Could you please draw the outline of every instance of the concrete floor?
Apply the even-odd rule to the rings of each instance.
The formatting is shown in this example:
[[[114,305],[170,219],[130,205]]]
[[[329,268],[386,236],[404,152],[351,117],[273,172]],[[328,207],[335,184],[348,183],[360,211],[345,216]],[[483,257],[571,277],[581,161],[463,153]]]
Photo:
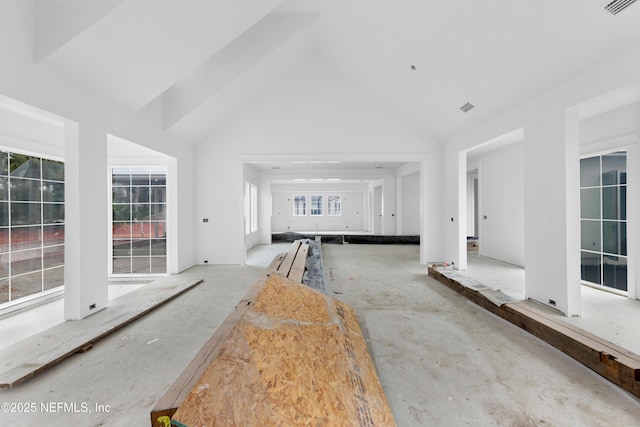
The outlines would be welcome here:
[[[373,358],[399,426],[625,426],[640,425],[640,401],[538,339],[489,313],[427,276],[425,266],[418,263],[418,246],[350,245],[324,245],[323,252],[327,288],[332,295],[352,305],[357,311],[370,342]],[[10,390],[0,390],[0,402],[36,403],[35,413],[2,413],[3,425],[92,426],[148,426],[149,411],[206,340],[229,313],[276,253],[284,251],[289,244],[256,247],[251,253],[246,266],[219,266],[195,267],[182,274],[186,278],[204,278],[205,282],[150,314],[97,343],[91,351],[73,356],[55,367]],[[42,405],[62,411],[44,412]],[[75,403],[77,412],[70,411]]]

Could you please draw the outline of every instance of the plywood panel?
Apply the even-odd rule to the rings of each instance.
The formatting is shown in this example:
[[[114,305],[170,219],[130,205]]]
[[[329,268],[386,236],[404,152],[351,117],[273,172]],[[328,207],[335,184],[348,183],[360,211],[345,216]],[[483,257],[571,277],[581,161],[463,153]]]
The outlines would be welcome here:
[[[346,304],[278,275],[273,275],[265,281],[263,288],[233,329],[228,338],[172,418],[188,426],[267,426],[271,425],[354,426],[394,426],[395,422],[372,362],[353,309]]]

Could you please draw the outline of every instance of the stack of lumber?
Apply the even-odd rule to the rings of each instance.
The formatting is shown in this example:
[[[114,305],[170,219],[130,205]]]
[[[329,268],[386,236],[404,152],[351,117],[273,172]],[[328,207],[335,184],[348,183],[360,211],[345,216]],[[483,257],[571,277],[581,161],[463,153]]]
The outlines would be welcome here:
[[[273,272],[259,281],[220,328],[225,336],[216,347],[214,356],[196,380],[191,382],[189,392],[173,409],[156,406],[151,415],[153,425],[165,427],[167,421],[188,426],[309,426],[395,426],[394,419],[380,383],[353,309],[340,301]]]

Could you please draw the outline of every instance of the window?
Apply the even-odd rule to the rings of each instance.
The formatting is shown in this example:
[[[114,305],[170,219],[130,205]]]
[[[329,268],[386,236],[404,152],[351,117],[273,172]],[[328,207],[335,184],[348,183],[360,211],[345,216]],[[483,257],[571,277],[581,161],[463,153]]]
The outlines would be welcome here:
[[[319,195],[312,195],[311,197],[311,201],[310,214],[313,216],[319,216],[323,215],[323,196]]]
[[[327,198],[327,216],[341,216],[341,195],[328,195]]]
[[[255,233],[258,229],[258,220],[257,215],[258,217],[257,196],[257,187],[255,184],[251,184],[250,189],[250,231]]]
[[[623,291],[627,291],[627,255],[626,232],[627,225],[626,208],[626,151],[612,153],[581,159],[580,170],[581,238],[581,280]]]
[[[251,219],[250,214],[251,207],[250,188],[251,184],[249,182],[245,182],[244,197],[245,230],[245,234],[249,234],[251,231]]]
[[[166,168],[118,168],[112,170],[112,274],[166,274],[167,243],[166,238]]]
[[[0,304],[13,301],[64,285],[64,163],[57,161],[4,151],[0,151]]]
[[[306,196],[302,195],[297,195],[293,197],[293,215],[296,216],[306,216]]]

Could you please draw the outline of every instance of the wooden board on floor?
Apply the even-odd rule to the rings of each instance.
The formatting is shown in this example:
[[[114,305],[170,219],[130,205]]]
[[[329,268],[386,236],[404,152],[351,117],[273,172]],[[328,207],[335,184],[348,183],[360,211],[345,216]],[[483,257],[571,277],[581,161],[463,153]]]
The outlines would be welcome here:
[[[546,313],[522,302],[506,303],[498,306],[488,303],[486,297],[480,293],[464,286],[460,283],[431,266],[427,269],[429,275],[479,305],[548,343],[614,383],[640,398],[640,356],[604,339],[563,321],[558,317]]]
[[[319,425],[394,426],[395,423],[353,309],[340,301],[278,275],[274,274],[265,279],[256,297],[243,308],[244,313],[235,322],[224,343],[220,345],[216,356],[209,364],[171,419],[188,426],[239,425]],[[164,426],[168,419],[163,419],[152,413],[153,426]]]
[[[201,279],[181,281],[177,282],[175,278],[168,277],[152,283],[111,301],[109,307],[81,321],[66,321],[42,332],[0,350],[0,388],[10,388],[32,377],[42,371],[77,353],[85,351],[91,347],[93,343],[125,326],[185,292],[201,282]]]

